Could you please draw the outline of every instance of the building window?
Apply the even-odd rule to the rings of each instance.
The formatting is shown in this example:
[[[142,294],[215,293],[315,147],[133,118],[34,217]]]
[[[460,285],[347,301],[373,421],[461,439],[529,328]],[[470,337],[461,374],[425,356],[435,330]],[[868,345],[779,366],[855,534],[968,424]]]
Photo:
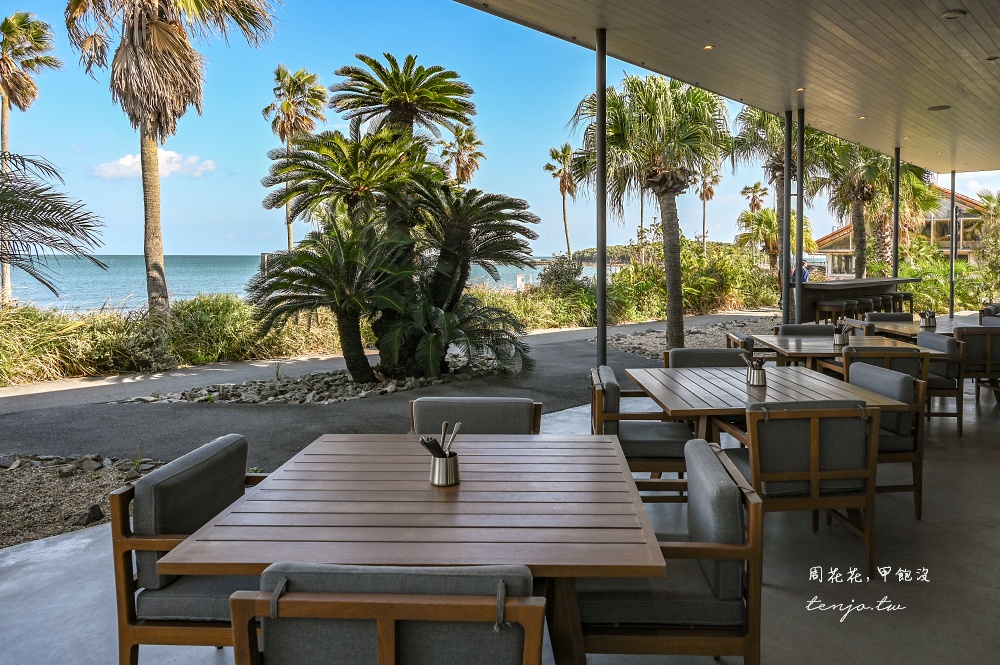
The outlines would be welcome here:
[[[831,275],[836,275],[853,274],[853,267],[854,259],[853,255],[843,254],[832,254],[830,258]]]

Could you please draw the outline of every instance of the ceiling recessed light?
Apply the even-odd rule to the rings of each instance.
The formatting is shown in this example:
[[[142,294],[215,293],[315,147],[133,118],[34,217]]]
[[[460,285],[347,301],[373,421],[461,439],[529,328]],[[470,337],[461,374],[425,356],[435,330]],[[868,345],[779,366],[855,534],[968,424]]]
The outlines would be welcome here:
[[[857,117],[859,118],[857,119],[862,120],[866,120],[867,118],[867,116],[862,115]]]
[[[795,90],[798,92],[803,92],[805,91],[805,87],[799,87]]]
[[[708,51],[710,51],[714,49],[714,45],[710,44],[708,44],[703,47],[703,50]]]
[[[943,13],[941,16],[942,19],[951,21],[959,19],[967,15],[967,11],[959,9],[955,9],[953,10],[949,10]]]
[[[928,107],[927,111],[931,111],[933,112],[949,110],[952,107],[949,105],[937,105]]]

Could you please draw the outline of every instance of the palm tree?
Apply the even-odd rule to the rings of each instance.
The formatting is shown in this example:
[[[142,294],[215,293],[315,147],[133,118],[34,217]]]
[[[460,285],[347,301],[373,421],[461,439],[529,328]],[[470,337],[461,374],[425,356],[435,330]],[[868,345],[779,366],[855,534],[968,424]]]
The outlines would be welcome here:
[[[925,172],[917,167],[904,163],[900,170],[900,242],[907,243],[911,230],[917,230],[925,224],[926,214],[937,209],[940,204],[938,196],[925,180],[926,176]],[[875,259],[883,265],[890,265],[892,260],[893,214],[892,193],[890,189],[877,189],[874,197],[865,210],[866,221],[873,234]]]
[[[976,250],[976,261],[982,268],[994,286],[987,292],[992,296],[996,291],[997,285],[1000,280],[1000,191],[995,192],[985,188],[976,193],[983,207],[981,214],[980,246]]]
[[[454,128],[454,142],[438,141],[441,148],[441,155],[447,170],[454,174],[455,181],[461,184],[469,183],[479,167],[479,161],[486,158],[484,153],[480,150],[485,144],[477,137],[473,127],[464,127],[459,125]]]
[[[716,164],[728,148],[729,138],[725,103],[714,93],[655,75],[644,78],[630,75],[623,80],[621,91],[610,87],[607,92],[607,189],[612,209],[621,216],[626,201],[647,189],[656,198],[659,206],[663,238],[667,299],[667,348],[684,347],[684,336],[680,244],[681,234],[675,198],[687,191],[707,165]],[[596,171],[596,98],[591,94],[580,103],[571,121],[574,127],[585,125],[582,151],[584,158],[575,163],[581,175],[592,187]]]
[[[192,45],[188,36],[204,37],[216,33],[225,38],[235,28],[255,47],[274,31],[269,0],[214,0],[210,2],[181,0],[70,0],[64,13],[71,44],[81,52],[81,61],[88,72],[109,66],[109,46],[116,37],[119,41],[110,63],[112,100],[121,106],[134,128],[139,131],[144,207],[144,249],[149,313],[162,321],[169,313],[169,299],[163,259],[158,158],[158,145],[176,132],[177,123],[191,105],[201,112],[204,59]]]
[[[721,181],[721,177],[715,165],[711,165],[698,175],[697,189],[699,198],[703,204],[702,245],[703,255],[707,256],[707,202],[713,200],[715,193],[715,189]]]
[[[335,314],[337,330],[347,369],[356,383],[370,383],[378,380],[366,357],[361,331],[361,321],[385,310],[401,310],[405,304],[396,286],[412,273],[399,269],[399,254],[406,249],[407,240],[382,236],[372,224],[331,224],[321,232],[311,232],[293,251],[277,253],[267,271],[254,277],[247,287],[249,301],[261,309],[263,333],[282,325],[298,314],[328,308]]]
[[[558,181],[559,189],[562,199],[562,209],[567,248],[567,256],[572,256],[567,210],[567,196],[575,200],[577,192],[577,182],[574,176],[572,166],[574,155],[571,145],[567,142],[558,148],[550,147],[550,157],[552,161],[542,166],[545,171],[551,173],[553,178]]]
[[[370,130],[376,130],[388,124],[412,133],[416,126],[423,127],[436,137],[440,137],[439,124],[453,130],[456,124],[472,125],[470,117],[475,115],[475,105],[467,99],[473,94],[473,89],[459,79],[457,73],[438,66],[425,67],[416,65],[417,56],[407,55],[401,68],[395,56],[384,52],[388,67],[370,56],[359,54],[355,55],[367,68],[351,65],[340,68],[334,73],[347,79],[330,87],[331,95],[330,107],[345,113],[347,119],[359,118],[363,122],[370,122]]]
[[[42,258],[46,256],[71,256],[84,258],[101,268],[107,267],[89,253],[99,246],[100,227],[104,225],[97,216],[87,211],[81,202],[72,200],[46,182],[54,179],[63,182],[58,172],[48,161],[4,153],[0,154],[7,168],[0,175],[0,234],[5,240],[0,249],[0,259],[6,264],[20,269],[36,280],[58,297],[58,292]]]
[[[285,146],[286,156],[291,150],[292,137],[310,134],[315,130],[316,121],[325,122],[326,118],[323,112],[327,102],[327,89],[318,83],[319,77],[303,68],[292,73],[283,65],[279,65],[274,72],[275,85],[273,89],[275,100],[261,111],[265,119],[271,119],[271,128]],[[292,251],[294,242],[292,220],[287,202],[285,210],[288,250]]]
[[[412,207],[424,218],[424,230],[429,246],[439,256],[427,290],[428,302],[446,311],[455,311],[465,290],[472,266],[479,266],[497,282],[501,278],[497,266],[532,267],[530,241],[537,238],[537,234],[526,225],[539,223],[539,218],[529,211],[527,201],[500,194],[487,193],[477,189],[464,189],[425,180],[415,183],[410,191]]]
[[[6,155],[10,153],[9,138],[9,118],[11,106],[17,106],[23,113],[38,98],[38,88],[32,75],[46,69],[59,69],[62,65],[61,61],[48,53],[54,49],[52,28],[49,24],[37,19],[33,14],[17,11],[0,22],[0,99],[0,154],[5,155],[0,164],[0,172],[6,174],[10,167]],[[4,259],[0,264],[0,307],[9,304],[13,299],[11,264]],[[0,252],[4,252],[7,241],[6,236],[0,233]]]
[[[750,212],[757,212],[763,208],[765,198],[769,193],[767,187],[758,181],[752,185],[743,187],[740,195],[748,199]]]
[[[742,232],[737,235],[735,242],[737,246],[760,251],[767,255],[771,272],[777,272],[777,264],[780,251],[780,228],[779,219],[775,210],[768,208],[763,208],[755,211],[747,210],[743,211],[738,218],[737,223]],[[805,251],[813,252],[817,251],[817,245],[811,234],[811,224],[809,218],[803,217],[803,242]],[[794,211],[792,215],[791,242],[795,243],[796,215]]]

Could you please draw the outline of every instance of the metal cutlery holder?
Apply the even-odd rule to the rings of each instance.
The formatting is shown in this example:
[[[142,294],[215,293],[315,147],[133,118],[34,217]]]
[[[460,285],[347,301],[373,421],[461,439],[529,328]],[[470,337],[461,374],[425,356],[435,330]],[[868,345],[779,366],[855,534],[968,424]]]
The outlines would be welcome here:
[[[843,346],[849,343],[849,333],[833,333],[833,342],[835,346]]]
[[[460,483],[459,462],[458,455],[452,451],[447,457],[431,457],[432,462],[430,473],[430,481],[431,485],[441,487],[455,486]]]
[[[748,367],[747,370],[746,381],[749,386],[766,386],[766,376],[764,368],[759,368]]]
[[[920,327],[931,328],[936,327],[936,318],[933,314],[929,316],[921,315],[920,320]]]

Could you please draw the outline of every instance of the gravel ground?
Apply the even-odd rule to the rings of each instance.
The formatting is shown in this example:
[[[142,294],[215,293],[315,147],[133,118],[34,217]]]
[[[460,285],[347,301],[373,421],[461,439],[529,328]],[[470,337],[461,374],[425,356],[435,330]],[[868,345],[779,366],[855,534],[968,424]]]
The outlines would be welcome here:
[[[109,521],[110,508],[108,495],[113,490],[126,484],[127,471],[110,469],[61,477],[53,471],[27,466],[12,470],[3,468],[0,473],[0,549],[22,543],[84,528]],[[99,506],[103,516],[85,525],[76,526],[73,522],[95,505]]]
[[[778,316],[771,317],[757,317],[738,319],[685,329],[685,346],[689,348],[718,348],[726,346],[725,334],[729,332],[740,332],[746,334],[772,334],[774,326],[778,325],[781,320]],[[665,332],[662,330],[650,329],[644,332],[612,335],[608,337],[608,346],[654,360],[661,359],[666,345]]]

